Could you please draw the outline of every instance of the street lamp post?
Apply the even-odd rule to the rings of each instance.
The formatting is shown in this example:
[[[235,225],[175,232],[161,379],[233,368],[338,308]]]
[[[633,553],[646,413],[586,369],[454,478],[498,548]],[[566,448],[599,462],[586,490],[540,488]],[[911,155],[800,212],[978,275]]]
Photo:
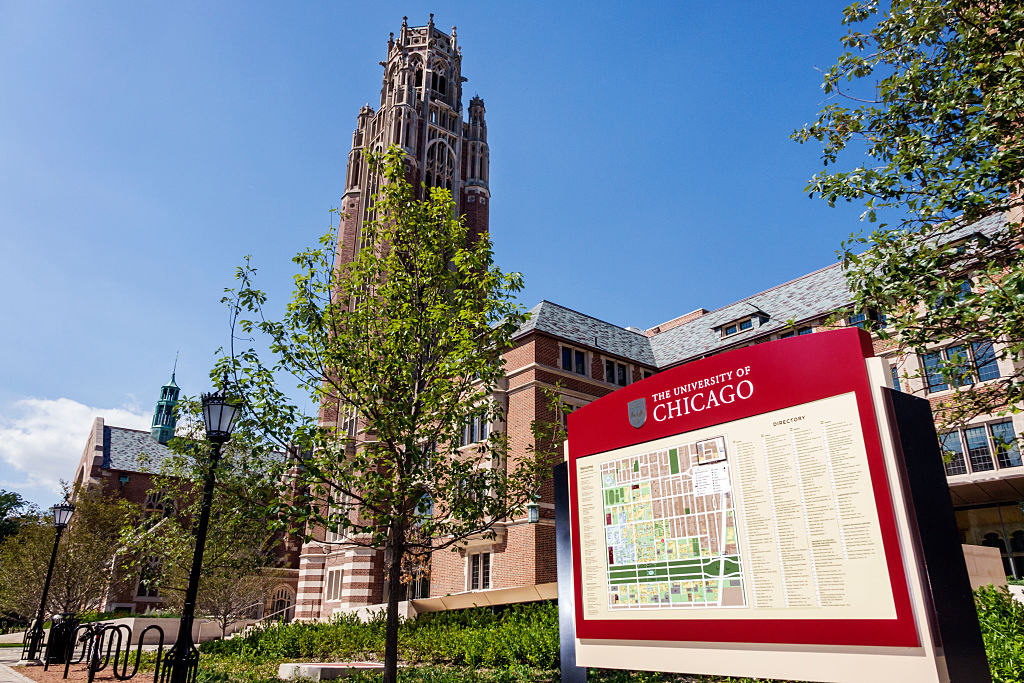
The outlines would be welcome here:
[[[55,538],[39,608],[32,626],[26,636],[26,646],[23,652],[23,660],[38,660],[44,637],[43,622],[46,602],[55,564],[60,538],[70,519],[76,507],[68,501],[52,506],[51,510],[54,518]]]
[[[222,446],[230,437],[239,406],[222,393],[202,394],[202,404],[207,438],[214,446],[204,485],[199,522],[197,527],[194,553],[178,633],[174,644],[167,652],[160,676],[160,683],[193,683],[196,678],[199,655],[192,637],[195,607],[215,481],[215,474]]]

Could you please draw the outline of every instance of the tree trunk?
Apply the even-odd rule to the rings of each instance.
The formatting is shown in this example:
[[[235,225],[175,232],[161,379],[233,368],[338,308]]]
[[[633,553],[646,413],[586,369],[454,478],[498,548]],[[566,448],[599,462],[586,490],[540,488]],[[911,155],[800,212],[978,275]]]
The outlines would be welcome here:
[[[398,605],[401,586],[401,564],[404,551],[404,539],[400,530],[394,524],[391,533],[390,553],[385,552],[387,602],[384,668],[383,683],[397,683],[398,643],[398,634],[399,624]]]

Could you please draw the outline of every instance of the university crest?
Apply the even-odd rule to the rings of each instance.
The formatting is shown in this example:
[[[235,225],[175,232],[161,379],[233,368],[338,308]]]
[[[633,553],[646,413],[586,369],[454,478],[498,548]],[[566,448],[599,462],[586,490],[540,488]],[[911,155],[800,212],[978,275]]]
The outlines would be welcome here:
[[[647,417],[646,401],[645,396],[628,402],[627,405],[629,423],[635,428],[640,428],[645,424]]]

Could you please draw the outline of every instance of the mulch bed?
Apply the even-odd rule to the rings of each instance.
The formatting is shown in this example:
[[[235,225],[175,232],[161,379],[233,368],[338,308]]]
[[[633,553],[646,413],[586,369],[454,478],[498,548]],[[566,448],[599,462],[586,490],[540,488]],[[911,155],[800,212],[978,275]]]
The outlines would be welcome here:
[[[67,679],[63,679],[64,665],[52,664],[48,671],[44,671],[43,666],[18,666],[15,670],[19,673],[40,683],[88,683],[88,671],[85,664],[71,664]],[[97,673],[94,679],[97,683],[105,682],[117,683],[109,667]],[[140,672],[132,681],[136,683],[152,683],[152,672]]]

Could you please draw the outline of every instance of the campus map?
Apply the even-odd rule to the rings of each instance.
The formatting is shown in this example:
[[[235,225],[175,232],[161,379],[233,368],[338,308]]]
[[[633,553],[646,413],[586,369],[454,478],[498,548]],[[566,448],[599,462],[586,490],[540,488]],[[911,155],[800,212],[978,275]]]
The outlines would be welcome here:
[[[744,607],[746,602],[737,537],[730,467],[725,437],[719,436],[682,443],[663,449],[616,459],[600,465],[606,548],[608,608],[615,610],[699,607]]]

